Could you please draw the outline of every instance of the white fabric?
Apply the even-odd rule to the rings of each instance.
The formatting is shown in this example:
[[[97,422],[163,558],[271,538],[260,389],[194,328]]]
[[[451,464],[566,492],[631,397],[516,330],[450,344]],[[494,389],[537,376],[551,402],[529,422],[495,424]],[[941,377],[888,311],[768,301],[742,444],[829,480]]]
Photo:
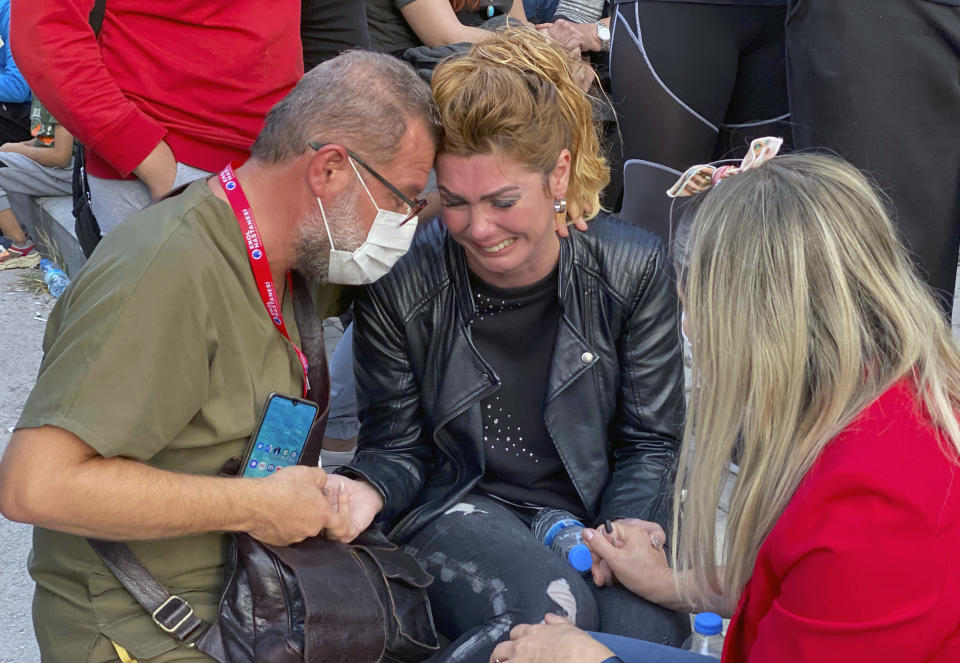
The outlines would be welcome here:
[[[412,218],[405,224],[400,225],[406,214],[380,209],[370,193],[352,160],[349,161],[365,191],[377,209],[377,214],[365,241],[355,251],[351,252],[336,249],[332,237],[322,202],[318,196],[317,200],[331,246],[328,271],[328,282],[333,284],[354,285],[363,285],[372,283],[389,271],[392,267],[408,250],[413,238],[418,222],[417,216]]]

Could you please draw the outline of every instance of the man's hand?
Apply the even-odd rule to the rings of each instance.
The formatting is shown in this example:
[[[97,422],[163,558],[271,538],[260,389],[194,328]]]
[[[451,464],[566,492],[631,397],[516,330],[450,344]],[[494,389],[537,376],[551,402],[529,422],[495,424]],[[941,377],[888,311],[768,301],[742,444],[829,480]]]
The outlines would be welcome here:
[[[209,532],[247,532],[266,543],[286,545],[317,534],[326,527],[335,537],[350,537],[349,499],[339,500],[339,514],[323,493],[327,475],[319,468],[291,467],[264,479],[204,476],[160,469],[121,456],[106,458],[69,431],[52,426],[15,430],[0,462],[0,512],[9,519],[82,536],[116,540],[135,540],[171,538]]]
[[[593,23],[581,24],[558,18],[555,22],[536,25],[536,29],[558,42],[569,51],[577,50],[581,52],[592,51],[602,51],[603,45],[597,31],[597,25]]]
[[[172,189],[176,179],[177,163],[172,151],[165,141],[161,141],[132,172],[147,186],[152,200],[156,200],[166,194]]]
[[[555,217],[555,230],[560,237],[568,237],[570,233],[568,224],[567,217],[557,214]],[[580,231],[584,231],[588,230],[588,226],[586,220],[581,216],[571,221],[573,226]]]
[[[263,479],[238,479],[242,481],[257,482],[261,492],[254,493],[257,497],[255,521],[247,531],[254,538],[271,545],[286,546],[319,534],[324,530],[331,539],[350,540],[354,537],[350,521],[349,498],[339,499],[339,509],[333,506],[324,491],[329,478],[322,469],[302,466],[291,466]]]
[[[377,489],[367,482],[355,480],[335,474],[328,477],[328,498],[333,505],[342,509],[342,504],[345,498],[348,500],[349,506],[348,514],[351,526],[351,532],[346,535],[335,535],[333,531],[328,529],[327,536],[333,539],[345,542],[351,541],[371,524],[378,513],[382,510],[384,505],[383,498]]]
[[[576,627],[567,619],[548,613],[544,619],[544,623],[535,625],[521,624],[511,630],[510,640],[497,645],[490,658],[490,663],[500,662],[519,663],[599,663],[613,656],[613,652]]]

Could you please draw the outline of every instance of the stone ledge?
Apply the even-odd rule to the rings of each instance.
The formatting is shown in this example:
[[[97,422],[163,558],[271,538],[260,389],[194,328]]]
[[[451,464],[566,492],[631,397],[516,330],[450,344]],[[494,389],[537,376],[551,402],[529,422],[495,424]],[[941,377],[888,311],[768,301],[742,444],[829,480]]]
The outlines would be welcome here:
[[[68,196],[34,198],[25,194],[10,193],[9,198],[18,218],[26,227],[45,255],[51,255],[49,248],[41,241],[41,236],[47,236],[63,257],[65,271],[72,276],[78,272],[85,260],[74,231],[74,218],[72,212],[72,198]]]

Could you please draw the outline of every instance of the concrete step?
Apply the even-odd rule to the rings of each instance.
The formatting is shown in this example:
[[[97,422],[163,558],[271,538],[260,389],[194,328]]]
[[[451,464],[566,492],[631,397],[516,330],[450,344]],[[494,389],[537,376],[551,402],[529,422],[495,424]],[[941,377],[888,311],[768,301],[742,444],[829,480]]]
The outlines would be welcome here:
[[[74,230],[75,221],[72,212],[72,198],[68,196],[46,197],[36,198],[23,194],[9,193],[10,201],[21,223],[25,225],[32,238],[37,242],[43,254],[49,257],[58,251],[63,259],[63,267],[69,276],[76,274],[86,260],[82,252]],[[43,237],[47,237],[56,248],[53,252],[44,244]]]

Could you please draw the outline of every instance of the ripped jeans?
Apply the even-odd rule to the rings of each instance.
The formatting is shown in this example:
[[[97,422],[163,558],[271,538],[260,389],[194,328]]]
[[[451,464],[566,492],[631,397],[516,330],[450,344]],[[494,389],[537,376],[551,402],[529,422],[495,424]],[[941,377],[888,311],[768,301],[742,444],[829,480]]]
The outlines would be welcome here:
[[[436,663],[487,663],[496,643],[508,639],[512,626],[523,623],[539,623],[548,611],[568,617],[580,628],[617,634],[679,647],[690,632],[688,616],[650,603],[619,586],[599,588],[534,538],[527,524],[509,507],[486,496],[471,494],[461,502],[422,528],[407,544],[406,549],[436,578],[428,591],[437,628],[452,644],[443,652],[430,660]]]

